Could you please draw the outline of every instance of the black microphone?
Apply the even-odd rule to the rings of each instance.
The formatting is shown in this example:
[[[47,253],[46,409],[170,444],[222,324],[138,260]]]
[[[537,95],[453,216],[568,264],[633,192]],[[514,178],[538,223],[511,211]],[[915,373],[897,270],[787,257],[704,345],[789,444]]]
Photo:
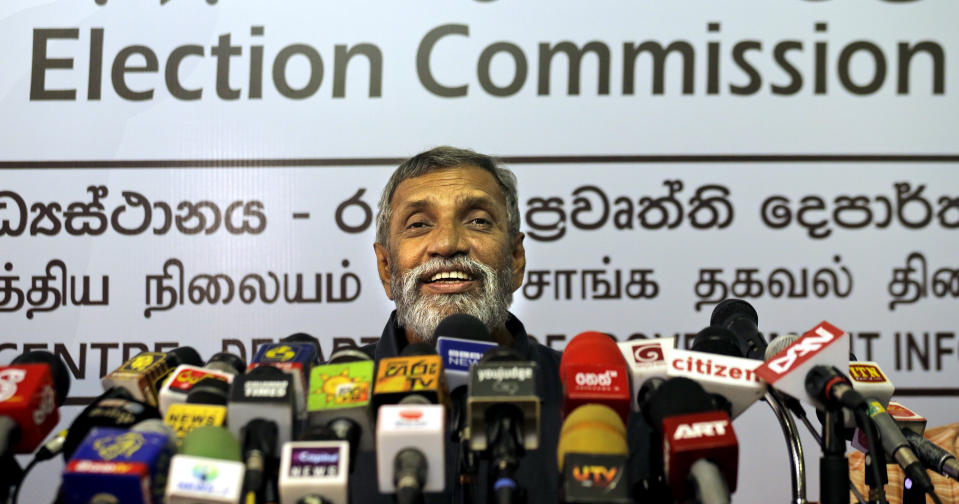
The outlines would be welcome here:
[[[526,450],[537,449],[539,445],[540,411],[540,400],[536,392],[539,368],[535,362],[524,360],[511,349],[504,347],[498,347],[488,351],[481,360],[471,370],[467,405],[470,433],[470,448],[490,460],[489,495],[497,502],[515,502],[525,494],[516,481],[514,475]]]
[[[767,343],[758,329],[758,315],[755,309],[745,300],[731,298],[723,301],[716,305],[710,319],[710,326],[721,327],[730,331],[738,338],[739,344],[741,350],[740,355],[753,359],[764,360],[764,355]]]

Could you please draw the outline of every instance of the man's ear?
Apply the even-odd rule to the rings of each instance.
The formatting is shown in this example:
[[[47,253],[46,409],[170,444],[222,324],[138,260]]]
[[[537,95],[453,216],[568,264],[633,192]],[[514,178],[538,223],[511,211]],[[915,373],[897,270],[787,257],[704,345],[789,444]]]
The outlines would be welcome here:
[[[391,300],[393,300],[393,296],[391,290],[391,272],[390,255],[385,247],[379,243],[374,243],[374,250],[377,260],[377,266],[378,274],[387,297]]]
[[[513,289],[514,291],[522,285],[525,274],[525,264],[526,266],[525,250],[523,245],[523,241],[525,237],[524,233],[518,233],[513,239],[514,240],[512,254],[513,264],[512,268],[513,284]]]

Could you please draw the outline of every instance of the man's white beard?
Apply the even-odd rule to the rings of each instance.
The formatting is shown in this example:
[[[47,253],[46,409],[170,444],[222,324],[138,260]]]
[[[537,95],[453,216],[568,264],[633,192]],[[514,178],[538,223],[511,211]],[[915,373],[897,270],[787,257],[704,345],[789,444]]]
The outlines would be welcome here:
[[[512,301],[512,257],[507,254],[506,264],[498,271],[485,264],[463,255],[452,258],[437,257],[398,276],[391,274],[391,289],[396,307],[398,324],[419,337],[421,341],[435,345],[435,329],[443,319],[452,314],[468,314],[480,319],[491,333],[505,322],[508,316],[508,309]],[[463,293],[445,294],[423,294],[419,278],[434,271],[453,269],[467,272],[480,288]],[[393,264],[398,264],[393,257]]]

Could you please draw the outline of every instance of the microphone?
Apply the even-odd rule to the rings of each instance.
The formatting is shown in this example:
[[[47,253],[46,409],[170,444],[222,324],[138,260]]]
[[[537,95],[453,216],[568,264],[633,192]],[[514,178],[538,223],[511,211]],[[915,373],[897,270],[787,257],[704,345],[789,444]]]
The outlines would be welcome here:
[[[627,421],[632,402],[627,365],[616,342],[608,336],[596,337],[591,335],[600,333],[584,333],[574,337],[570,344],[574,348],[564,352],[561,359],[561,379],[563,386],[563,412],[564,416],[584,404],[604,404],[618,413],[625,424]],[[578,338],[584,338],[587,342],[580,342]]]
[[[467,314],[454,314],[443,319],[437,327],[434,333],[434,338],[437,343],[437,353],[441,356],[444,373],[446,377],[449,389],[453,391],[469,383],[469,368],[478,362],[486,351],[497,346],[495,342],[490,341],[490,335],[485,325],[475,317]]]
[[[245,470],[243,481],[243,493],[248,502],[256,502],[275,503],[278,496],[277,481],[278,438],[278,426],[275,422],[261,418],[255,418],[243,426],[241,435]]]
[[[280,504],[296,504],[302,499],[315,499],[311,502],[322,502],[332,504],[348,504],[348,487],[347,480],[350,463],[350,447],[346,441],[296,441],[283,444],[279,473]]]
[[[427,403],[449,405],[448,390],[442,366],[442,360],[433,347],[425,343],[414,343],[406,346],[398,357],[385,358],[378,361],[373,400],[375,409],[386,404],[396,404],[406,397],[413,394],[422,396]]]
[[[472,494],[475,477],[478,471],[477,455],[469,447],[469,433],[467,429],[467,406],[470,369],[481,360],[486,351],[499,346],[490,340],[490,335],[486,325],[477,318],[467,314],[453,314],[441,321],[434,332],[434,339],[437,343],[438,352],[442,359],[444,372],[450,391],[451,408],[450,413],[449,427],[451,441],[458,444],[457,451],[456,469],[458,476],[460,494],[464,500]]]
[[[69,373],[60,358],[47,351],[31,351],[16,357],[9,366],[0,367],[0,456],[29,453],[33,452],[59,421],[58,407],[64,400],[69,390]]]
[[[907,429],[903,432],[919,459],[926,468],[933,470],[942,475],[953,479],[959,482],[959,463],[955,455],[940,447],[916,432]]]
[[[105,391],[113,387],[121,387],[130,392],[132,398],[157,407],[159,403],[158,393],[164,381],[173,370],[181,364],[190,364],[198,367],[202,365],[202,360],[197,352],[191,347],[185,346],[177,348],[166,353],[152,352],[141,352],[127,361],[118,368],[103,378],[102,384]]]
[[[586,404],[576,409],[566,416],[560,432],[557,456],[563,483],[562,492],[564,503],[631,503],[626,475],[628,458],[626,427],[618,413],[607,406],[600,404]]]
[[[348,362],[332,363],[340,360],[344,354],[336,352],[331,357],[331,363],[313,367],[311,371],[309,393],[307,404],[308,414],[308,429],[329,428],[339,440],[349,441],[351,454],[358,448],[364,451],[373,451],[373,444],[370,405],[375,363],[360,351],[358,355],[351,353]]]
[[[629,369],[631,380],[631,398],[637,398],[644,383],[651,378],[665,379],[667,377],[668,357],[674,346],[674,338],[659,338],[629,341],[617,343]],[[639,401],[631,400],[631,410],[639,413]]]
[[[295,404],[295,410],[298,418],[303,418],[306,413],[306,391],[312,365],[317,360],[318,350],[316,345],[310,342],[282,342],[261,345],[256,354],[252,359],[247,369],[251,370],[261,366],[271,366],[282,370],[293,377]]]
[[[695,496],[696,500],[703,503],[729,502],[729,494],[736,490],[738,466],[738,442],[728,414],[724,411],[716,410],[712,400],[701,385],[697,382],[686,378],[676,377],[667,380],[649,394],[641,408],[647,421],[661,436],[661,445],[666,479],[674,497],[678,501]]]
[[[523,492],[513,477],[525,450],[537,449],[539,445],[540,400],[537,394],[536,385],[539,379],[539,368],[535,362],[522,360],[513,350],[503,347],[498,347],[488,351],[480,362],[471,368],[467,404],[467,414],[470,433],[470,448],[490,459],[490,488],[487,495],[492,496],[498,502],[510,502]]]
[[[903,470],[907,477],[911,479],[925,493],[935,495],[933,484],[924,467],[913,450],[912,446],[894,420],[886,411],[878,400],[870,398],[867,402],[867,411],[878,431],[883,450],[895,460]],[[937,496],[934,500],[938,500]]]
[[[86,504],[92,501],[102,502],[107,501],[137,504],[142,503],[161,502],[170,459],[175,450],[171,435],[153,424],[139,424],[131,430],[112,428],[93,428],[80,445],[64,469],[62,481],[62,494],[68,504]]]
[[[710,320],[710,326],[717,327],[730,331],[737,339],[740,350],[737,354],[751,359],[764,360],[764,353],[767,348],[767,343],[758,329],[758,315],[755,309],[746,301],[739,299],[729,298],[718,303],[712,313]]]
[[[572,338],[565,348],[561,356],[559,372],[561,380],[564,380],[568,372],[568,365],[576,363],[575,359],[570,360],[572,355],[577,353],[582,348],[594,348],[594,352],[601,354],[606,359],[610,361],[615,361],[616,357],[611,350],[613,348],[608,344],[617,342],[611,335],[605,333],[594,331],[585,331]],[[618,347],[615,355],[619,354]]]
[[[185,403],[187,395],[195,384],[205,378],[215,378],[230,384],[236,374],[242,374],[246,366],[241,358],[231,353],[219,352],[212,357],[203,368],[183,363],[176,368],[160,389],[158,396],[159,407],[161,414],[166,415],[171,405]]]
[[[238,438],[242,438],[241,428],[253,420],[259,418],[275,422],[278,428],[278,439],[281,444],[294,438],[294,393],[293,377],[273,366],[260,366],[249,370],[246,374],[235,377],[227,407],[228,423],[230,431]]]
[[[760,398],[766,392],[766,385],[759,380],[757,370],[763,363],[759,361],[741,357],[739,347],[735,342],[735,337],[730,331],[717,327],[707,327],[698,333],[693,346],[694,350],[672,350],[669,354],[667,377],[672,378],[682,377],[693,380],[709,393],[718,394],[729,403],[731,417],[735,418]]]
[[[445,408],[438,404],[423,404],[423,398],[414,395],[406,398],[402,404],[381,406],[378,413],[376,442],[378,485],[381,493],[395,493],[398,503],[412,503],[421,501],[423,492],[442,492],[445,488]]]
[[[240,461],[240,448],[235,436],[222,427],[205,426],[195,429],[182,440],[180,453],[174,456],[171,461],[164,502],[168,504],[223,504],[240,502],[244,470],[244,466]]]
[[[193,429],[203,426],[222,426],[227,420],[227,401],[230,384],[217,378],[207,377],[199,381],[191,389],[184,404],[172,404],[164,417],[164,422],[176,432],[177,439],[180,440]]]
[[[94,427],[110,427],[123,429],[128,428],[145,420],[161,418],[157,408],[148,404],[133,399],[129,392],[122,388],[111,388],[92,401],[74,420],[69,427],[62,448],[65,462],[70,459],[79,445]]]

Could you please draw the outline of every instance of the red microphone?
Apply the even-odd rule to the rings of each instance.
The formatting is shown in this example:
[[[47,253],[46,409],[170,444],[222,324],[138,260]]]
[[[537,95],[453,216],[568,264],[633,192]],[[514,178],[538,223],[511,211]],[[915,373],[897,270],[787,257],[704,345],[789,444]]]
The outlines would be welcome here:
[[[616,342],[611,336],[596,332],[586,332],[576,336],[569,344],[561,357],[560,370],[564,399],[562,411],[564,417],[583,404],[601,404],[612,408],[627,424],[631,401],[631,392],[628,367]]]
[[[69,375],[63,363],[53,354],[43,351],[32,351],[15,358],[11,365],[0,367],[0,456],[12,453],[21,454],[32,453],[59,422],[58,406],[65,398],[69,388]]]

